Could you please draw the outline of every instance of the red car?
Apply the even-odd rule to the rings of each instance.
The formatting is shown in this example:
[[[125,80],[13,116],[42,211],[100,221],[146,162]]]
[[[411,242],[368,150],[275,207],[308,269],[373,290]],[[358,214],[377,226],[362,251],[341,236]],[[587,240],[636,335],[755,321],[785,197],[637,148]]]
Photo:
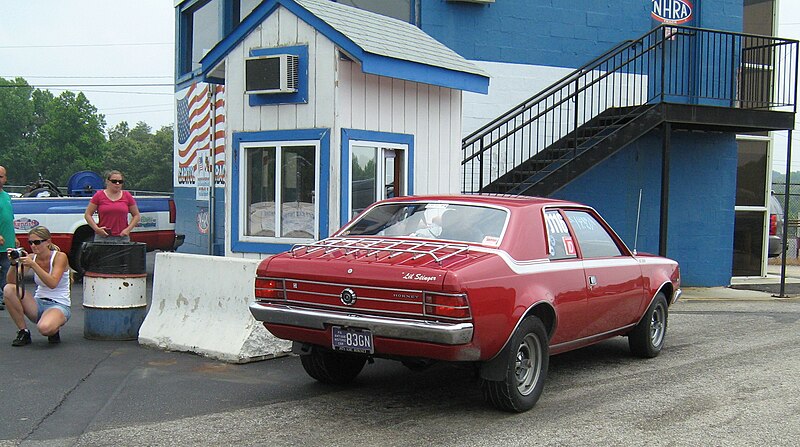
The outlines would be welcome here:
[[[501,410],[522,412],[532,408],[542,392],[550,355],[579,348],[616,336],[627,336],[632,354],[653,358],[661,352],[667,327],[668,308],[681,295],[679,266],[675,261],[658,256],[632,253],[594,209],[581,204],[542,198],[467,195],[463,196],[400,197],[375,203],[327,240],[294,246],[289,252],[266,259],[258,266],[251,312],[274,336],[291,341],[307,373],[319,382],[341,384],[354,380],[370,357],[397,359],[413,369],[437,361],[460,362],[474,365],[478,369],[485,398]]]

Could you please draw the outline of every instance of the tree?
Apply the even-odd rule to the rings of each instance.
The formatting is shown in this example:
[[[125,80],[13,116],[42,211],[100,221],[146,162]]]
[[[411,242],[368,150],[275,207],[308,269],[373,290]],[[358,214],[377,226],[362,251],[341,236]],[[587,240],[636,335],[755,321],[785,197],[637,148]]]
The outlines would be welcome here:
[[[151,127],[141,121],[132,128],[125,122],[116,125],[105,134],[105,119],[83,94],[66,91],[57,96],[48,91],[32,88],[22,77],[11,81],[0,78],[0,163],[9,169],[10,184],[23,185],[36,180],[39,175],[59,185],[66,185],[70,176],[76,172],[88,170],[100,173],[113,169],[121,170],[126,176],[126,187],[130,189],[171,192],[173,173],[173,131],[171,126],[166,126],[153,133]]]
[[[35,164],[32,155],[34,149],[31,143],[31,136],[34,132],[34,110],[31,98],[33,90],[24,79],[20,78],[10,81],[0,78],[0,149],[0,163],[9,169],[8,175],[11,183],[19,183],[18,179],[25,179],[27,174],[35,169]]]
[[[140,122],[131,130],[126,122],[122,122],[109,131],[109,140],[105,157],[105,169],[116,169],[122,171],[126,177],[126,187],[133,189],[168,192],[172,192],[173,164],[173,131],[171,126],[164,126],[154,134],[146,123]]]

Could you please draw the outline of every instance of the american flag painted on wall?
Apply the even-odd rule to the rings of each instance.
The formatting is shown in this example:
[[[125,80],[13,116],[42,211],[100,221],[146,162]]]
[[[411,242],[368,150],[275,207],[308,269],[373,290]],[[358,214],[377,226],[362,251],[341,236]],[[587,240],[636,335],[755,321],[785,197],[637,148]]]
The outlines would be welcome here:
[[[214,171],[216,184],[224,184],[225,172],[225,127],[224,86],[213,85],[206,83],[196,83],[176,94],[177,106],[176,115],[176,160],[177,164],[175,186],[194,186],[196,182],[196,164],[197,150],[209,149],[213,137]],[[215,99],[213,109],[209,93],[209,89],[214,89]],[[211,121],[212,108],[214,116],[214,132],[211,128]]]

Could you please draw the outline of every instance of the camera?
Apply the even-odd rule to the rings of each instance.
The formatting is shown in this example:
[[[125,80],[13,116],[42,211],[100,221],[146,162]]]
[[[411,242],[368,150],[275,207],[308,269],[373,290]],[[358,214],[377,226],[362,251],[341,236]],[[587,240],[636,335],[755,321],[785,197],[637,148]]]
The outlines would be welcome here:
[[[8,255],[11,260],[14,260],[27,256],[27,252],[24,249],[20,248],[13,248],[8,251]]]

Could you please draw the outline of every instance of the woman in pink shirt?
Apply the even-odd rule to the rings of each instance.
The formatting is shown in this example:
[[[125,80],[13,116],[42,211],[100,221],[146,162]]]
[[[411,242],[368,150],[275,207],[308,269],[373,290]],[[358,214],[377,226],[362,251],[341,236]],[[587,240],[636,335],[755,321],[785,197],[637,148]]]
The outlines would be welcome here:
[[[95,233],[95,241],[116,242],[129,242],[131,230],[140,222],[140,214],[135,200],[129,192],[123,190],[124,179],[121,171],[113,170],[106,175],[106,188],[94,194],[90,201],[84,216],[87,223],[91,226]],[[99,221],[95,222],[93,215],[98,212]],[[128,222],[128,213],[132,216]]]

